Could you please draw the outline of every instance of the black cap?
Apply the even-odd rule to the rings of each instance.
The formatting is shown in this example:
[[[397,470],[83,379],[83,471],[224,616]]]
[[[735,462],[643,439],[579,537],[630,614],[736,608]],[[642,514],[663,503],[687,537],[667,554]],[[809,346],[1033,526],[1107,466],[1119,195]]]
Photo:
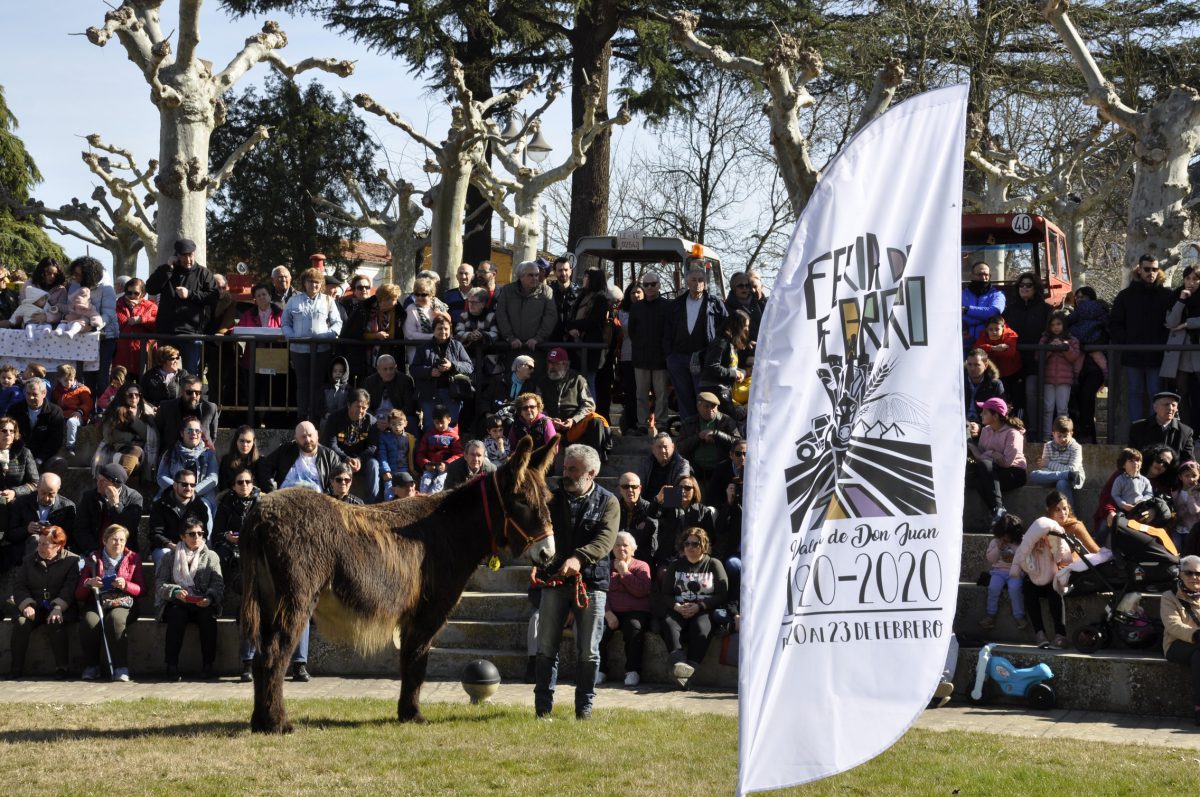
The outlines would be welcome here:
[[[191,254],[197,250],[197,245],[192,239],[182,238],[175,241],[174,246],[174,252],[176,255]]]
[[[1153,395],[1154,401],[1164,398],[1172,400],[1178,403],[1182,400],[1179,394],[1169,391],[1161,391]]]
[[[413,477],[407,471],[401,471],[393,474],[393,483],[399,485],[411,485],[415,483]]]
[[[343,282],[334,276],[330,275],[325,275],[325,286],[340,286]]]
[[[127,481],[128,475],[124,468],[115,463],[108,463],[98,468],[98,474],[118,485],[125,485]]]

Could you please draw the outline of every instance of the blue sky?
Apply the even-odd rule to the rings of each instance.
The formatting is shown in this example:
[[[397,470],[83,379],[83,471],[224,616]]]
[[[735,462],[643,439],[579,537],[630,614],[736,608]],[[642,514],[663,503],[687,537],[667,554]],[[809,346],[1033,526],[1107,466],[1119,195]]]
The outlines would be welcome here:
[[[88,26],[101,26],[108,6],[98,0],[40,0],[36,2],[6,1],[0,11],[0,28],[10,33],[0,51],[0,85],[4,85],[8,105],[21,124],[18,131],[46,179],[34,194],[49,205],[60,205],[75,197],[86,200],[97,182],[79,156],[88,145],[83,137],[95,131],[107,142],[130,149],[142,163],[158,154],[158,110],[149,102],[149,87],[115,38],[101,49],[80,35]],[[311,55],[356,59],[356,74],[344,80],[315,70],[300,76],[303,82],[315,78],[336,91],[369,93],[380,102],[408,118],[418,129],[425,129],[433,140],[441,140],[448,117],[438,97],[428,94],[422,80],[409,74],[403,62],[377,55],[325,29],[314,19],[272,14],[288,34],[289,44],[280,54],[291,64]],[[211,0],[202,9],[200,56],[222,68],[241,48],[246,37],[258,31],[266,17],[231,19]],[[405,175],[419,185],[425,184],[418,167],[425,155],[406,135],[374,116],[364,115],[369,127],[378,135],[393,163],[403,163]],[[569,137],[568,104],[561,99],[547,116],[546,134],[558,153],[564,152]],[[261,82],[270,69],[259,64],[234,87],[233,93]],[[176,30],[177,3],[164,3],[162,30]],[[83,254],[83,241],[55,236],[71,255]]]

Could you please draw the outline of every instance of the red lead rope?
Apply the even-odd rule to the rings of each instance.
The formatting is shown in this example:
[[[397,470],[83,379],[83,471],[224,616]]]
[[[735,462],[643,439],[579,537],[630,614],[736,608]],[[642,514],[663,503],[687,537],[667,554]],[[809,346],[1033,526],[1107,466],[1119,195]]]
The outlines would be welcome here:
[[[589,606],[589,601],[581,573],[576,573],[574,577],[575,585],[575,604],[578,609],[585,609]],[[565,585],[567,581],[559,577],[553,577],[544,580],[539,578],[537,574],[537,569],[536,567],[531,570],[531,585],[538,587],[557,587]]]

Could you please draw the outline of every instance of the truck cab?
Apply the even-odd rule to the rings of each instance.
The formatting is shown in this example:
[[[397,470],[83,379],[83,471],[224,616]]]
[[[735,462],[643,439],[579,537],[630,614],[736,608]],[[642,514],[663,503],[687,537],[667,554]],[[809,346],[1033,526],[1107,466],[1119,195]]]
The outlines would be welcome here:
[[[638,278],[648,270],[672,282],[676,293],[682,290],[685,275],[689,269],[697,266],[705,269],[709,276],[708,281],[724,293],[719,254],[707,246],[677,237],[649,236],[640,230],[625,230],[609,236],[588,236],[580,238],[575,249],[576,262],[582,267],[585,255],[599,259],[607,272],[612,274],[614,284],[624,286],[630,278]]]
[[[1060,228],[1043,216],[1025,213],[963,214],[960,275],[964,284],[970,281],[971,265],[982,260],[992,268],[992,283],[1001,288],[1013,284],[1022,273],[1034,272],[1044,287],[1046,300],[1053,306],[1061,306],[1063,300],[1072,290],[1072,280],[1065,235]]]

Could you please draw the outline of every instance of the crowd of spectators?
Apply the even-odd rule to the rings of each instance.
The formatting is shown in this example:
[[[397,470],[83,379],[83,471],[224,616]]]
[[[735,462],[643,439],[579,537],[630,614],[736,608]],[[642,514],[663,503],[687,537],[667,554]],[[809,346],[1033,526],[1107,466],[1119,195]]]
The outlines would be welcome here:
[[[241,587],[237,543],[242,521],[264,493],[293,485],[319,490],[348,503],[365,504],[451,489],[497,469],[525,433],[539,444],[556,437],[608,456],[613,399],[623,401],[623,433],[653,437],[647,460],[618,480],[622,544],[598,565],[628,590],[631,603],[617,602],[604,627],[623,630],[627,649],[625,683],[639,682],[641,632],[661,630],[676,664],[696,665],[711,634],[731,628],[736,618],[745,411],[733,392],[748,385],[757,330],[767,298],[750,274],[733,274],[728,305],[709,288],[707,272],[692,268],[675,298],[659,292],[664,279],[650,270],[623,289],[611,288],[599,268],[576,274],[569,258],[518,264],[511,284],[497,288],[493,264],[461,265],[448,291],[427,271],[417,276],[411,292],[355,274],[346,293],[318,267],[303,271],[294,286],[289,269],[277,267],[242,308],[230,302],[225,280],[195,260],[195,244],[182,239],[147,281],[122,280],[119,299],[99,286],[103,273],[92,259],[38,265],[28,283],[46,296],[31,324],[56,323],[82,289],[96,308],[95,326],[108,353],[100,372],[0,368],[0,534],[0,565],[14,582],[14,605],[24,630],[51,625],[57,668],[64,670],[62,620],[79,619],[87,680],[103,675],[97,642],[106,633],[113,678],[128,679],[127,633],[146,585],[135,562],[154,562],[153,614],[168,627],[164,660],[170,678],[177,678],[184,627],[199,626],[203,677],[214,675],[216,622]],[[252,426],[237,428],[226,451],[215,445],[228,369],[217,366],[196,334],[277,329],[287,341],[298,419],[291,439],[263,457]],[[92,487],[70,498],[60,493],[66,468],[91,466]],[[90,462],[75,456],[82,429],[93,425],[97,449]],[[252,640],[242,642],[243,678],[251,678]],[[304,645],[294,661],[293,677],[308,679]],[[54,578],[62,605],[42,598]],[[117,331],[162,336],[163,340],[118,337]],[[250,377],[249,351],[233,360]],[[23,675],[24,658],[13,655],[12,675]]]

